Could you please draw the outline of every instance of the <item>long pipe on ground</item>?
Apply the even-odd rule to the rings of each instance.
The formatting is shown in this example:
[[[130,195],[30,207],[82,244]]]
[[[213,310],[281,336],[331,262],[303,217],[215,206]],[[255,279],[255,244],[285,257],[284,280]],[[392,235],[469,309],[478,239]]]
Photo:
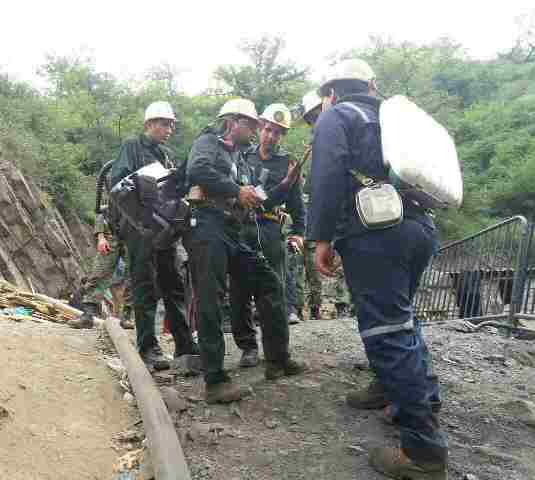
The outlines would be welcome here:
[[[142,418],[145,432],[147,437],[156,480],[191,480],[190,473],[180,444],[173,423],[159,391],[145,365],[126,333],[119,324],[119,320],[113,317],[108,317],[103,323],[115,346],[126,369],[130,383],[133,389]]]

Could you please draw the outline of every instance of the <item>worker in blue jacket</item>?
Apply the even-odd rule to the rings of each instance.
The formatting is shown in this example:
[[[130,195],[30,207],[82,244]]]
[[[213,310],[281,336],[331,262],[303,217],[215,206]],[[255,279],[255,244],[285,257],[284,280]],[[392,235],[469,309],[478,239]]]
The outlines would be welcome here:
[[[402,221],[385,228],[372,230],[364,224],[356,210],[355,195],[364,185],[362,179],[388,182],[388,171],[383,162],[379,116],[380,102],[376,96],[375,75],[369,65],[361,60],[354,59],[338,63],[318,90],[323,101],[322,112],[316,124],[312,157],[312,199],[306,238],[316,242],[316,265],[321,274],[334,276],[334,249],[341,255],[346,278],[356,310],[360,334],[371,366],[377,377],[385,399],[397,406],[401,437],[401,448],[377,448],[370,451],[370,463],[377,470],[393,478],[437,480],[447,479],[448,446],[431,406],[431,397],[437,388],[429,379],[425,343],[414,321],[413,300],[420,278],[438,245],[436,230],[429,213],[402,196],[404,216]]]

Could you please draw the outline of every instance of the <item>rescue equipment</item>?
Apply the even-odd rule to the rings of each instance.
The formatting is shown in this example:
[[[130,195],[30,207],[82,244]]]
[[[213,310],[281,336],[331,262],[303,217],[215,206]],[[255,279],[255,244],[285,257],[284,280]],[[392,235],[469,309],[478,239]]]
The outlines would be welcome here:
[[[460,207],[463,196],[463,184],[461,171],[454,142],[446,129],[414,103],[402,95],[397,95],[381,103],[379,114],[383,157],[392,182],[403,196],[415,202],[424,209]]]

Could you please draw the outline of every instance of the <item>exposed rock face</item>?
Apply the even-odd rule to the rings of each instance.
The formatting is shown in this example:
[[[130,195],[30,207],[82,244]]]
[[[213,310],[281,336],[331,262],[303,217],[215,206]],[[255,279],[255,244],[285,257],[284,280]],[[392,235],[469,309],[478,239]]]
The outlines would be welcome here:
[[[34,183],[23,175],[15,166],[3,159],[0,163],[0,277],[18,286],[56,297],[60,297],[70,290],[84,274],[82,264],[84,258],[92,254],[93,246],[89,228],[83,225],[78,218],[73,215],[66,221],[54,207],[45,205],[42,194]]]

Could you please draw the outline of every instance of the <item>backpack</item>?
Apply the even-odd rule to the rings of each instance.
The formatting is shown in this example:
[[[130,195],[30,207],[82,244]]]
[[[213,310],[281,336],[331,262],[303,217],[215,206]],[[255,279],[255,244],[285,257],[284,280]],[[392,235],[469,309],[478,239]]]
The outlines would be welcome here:
[[[425,209],[460,207],[463,195],[463,182],[459,163],[454,142],[445,128],[419,107],[404,96],[396,95],[381,103],[379,114],[383,160],[389,176],[389,181],[403,197]],[[364,122],[369,122],[368,116],[360,107],[349,102],[342,102],[360,114]]]
[[[379,115],[383,156],[392,183],[404,197],[408,198],[424,208],[430,209],[460,208],[463,196],[463,180],[454,142],[446,129],[423,110],[404,96],[397,95],[381,103]]]
[[[190,206],[184,197],[187,193],[186,170],[186,160],[177,169],[166,169],[158,161],[145,166],[121,180],[110,190],[110,201],[120,216],[119,227],[119,236],[124,238],[127,233],[127,225],[132,227],[144,236],[149,238],[156,249],[166,249],[171,247],[182,235],[189,226]]]

